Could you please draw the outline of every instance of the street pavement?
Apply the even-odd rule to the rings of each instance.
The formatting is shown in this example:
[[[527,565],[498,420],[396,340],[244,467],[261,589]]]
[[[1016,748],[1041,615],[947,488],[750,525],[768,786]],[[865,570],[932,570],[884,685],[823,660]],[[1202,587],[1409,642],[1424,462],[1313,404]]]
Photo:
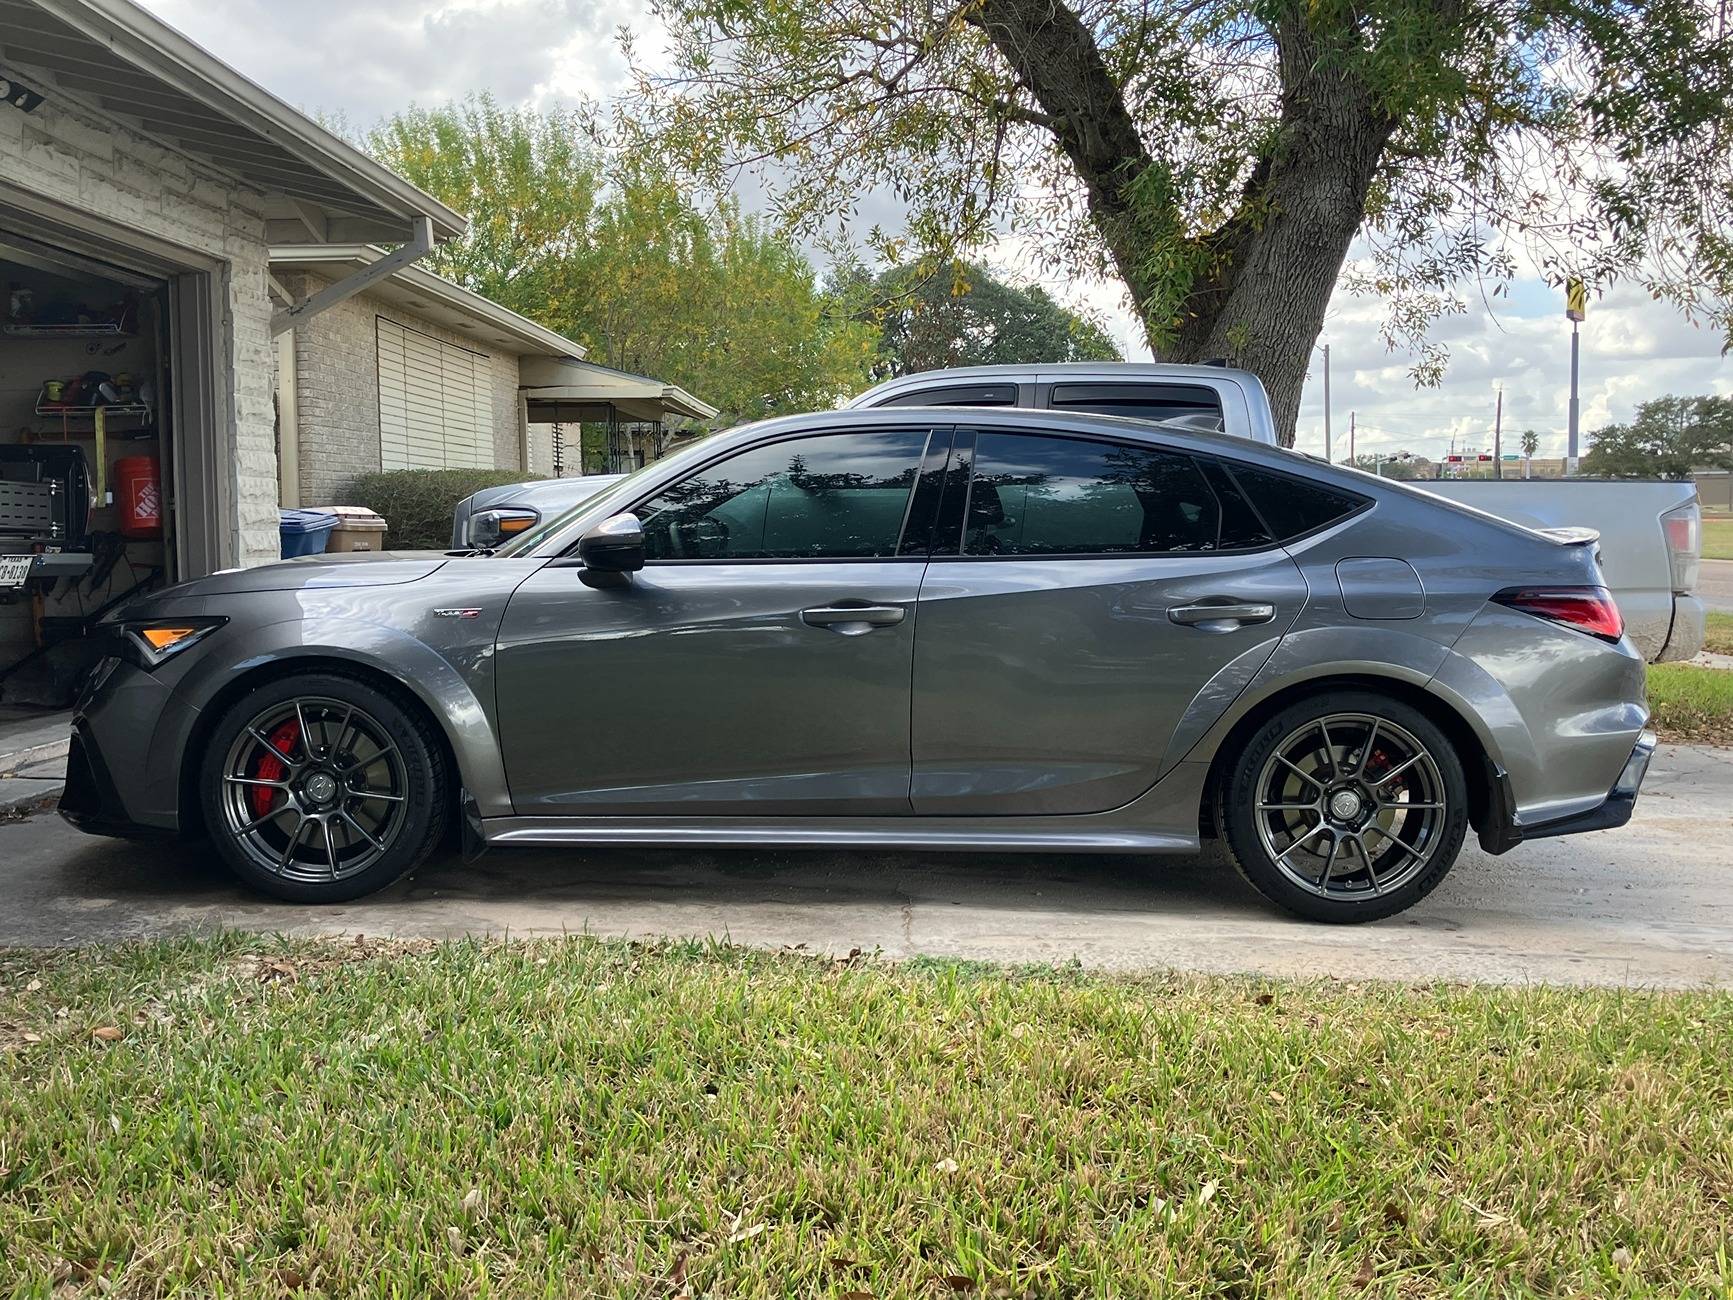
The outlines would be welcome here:
[[[1733,613],[1733,560],[1719,560],[1703,559],[1701,563],[1697,592],[1710,609]]]
[[[1444,885],[1417,908],[1384,922],[1348,928],[1304,924],[1268,907],[1218,855],[1168,859],[1065,855],[495,850],[468,868],[449,854],[372,899],[330,909],[290,907],[244,891],[200,847],[152,846],[84,837],[47,812],[0,825],[0,945],[60,945],[147,938],[221,927],[290,932],[420,936],[592,934],[723,938],[763,946],[1040,963],[1080,962],[1097,969],[1170,969],[1429,981],[1733,987],[1733,751],[1666,745],[1659,751],[1632,824],[1619,830],[1536,842],[1494,859],[1471,845]]]

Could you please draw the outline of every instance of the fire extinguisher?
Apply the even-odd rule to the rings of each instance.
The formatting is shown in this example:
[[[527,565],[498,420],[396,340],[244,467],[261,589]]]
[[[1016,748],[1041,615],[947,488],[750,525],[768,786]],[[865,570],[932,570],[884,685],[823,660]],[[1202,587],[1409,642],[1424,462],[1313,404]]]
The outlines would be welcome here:
[[[162,494],[159,462],[156,456],[141,455],[119,459],[114,464],[119,533],[130,539],[152,539],[162,536]]]

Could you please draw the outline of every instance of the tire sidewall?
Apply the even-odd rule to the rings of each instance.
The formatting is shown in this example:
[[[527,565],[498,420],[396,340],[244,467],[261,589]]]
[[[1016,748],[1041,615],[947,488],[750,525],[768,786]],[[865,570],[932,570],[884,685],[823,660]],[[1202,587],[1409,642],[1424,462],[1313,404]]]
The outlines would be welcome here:
[[[445,823],[447,777],[443,757],[427,725],[389,694],[355,677],[329,671],[286,675],[245,694],[231,705],[208,737],[198,777],[200,802],[208,838],[226,864],[248,885],[290,902],[327,903],[350,901],[388,886],[420,863],[438,842]],[[312,882],[287,879],[260,867],[230,837],[223,807],[224,767],[232,745],[248,723],[262,711],[294,699],[316,696],[339,700],[371,715],[386,731],[402,756],[409,795],[404,825],[384,855],[365,870],[337,881]]]
[[[1308,919],[1332,923],[1352,923],[1381,919],[1409,908],[1435,889],[1456,863],[1468,828],[1467,781],[1459,754],[1444,732],[1419,710],[1397,699],[1370,692],[1319,693],[1286,706],[1251,733],[1228,768],[1221,794],[1221,828],[1238,867],[1249,882],[1274,903]],[[1360,713],[1384,719],[1409,732],[1430,752],[1437,766],[1447,806],[1437,851],[1425,871],[1396,890],[1364,899],[1324,898],[1300,887],[1284,875],[1264,846],[1256,825],[1257,783],[1270,754],[1281,741],[1308,722],[1337,713]]]

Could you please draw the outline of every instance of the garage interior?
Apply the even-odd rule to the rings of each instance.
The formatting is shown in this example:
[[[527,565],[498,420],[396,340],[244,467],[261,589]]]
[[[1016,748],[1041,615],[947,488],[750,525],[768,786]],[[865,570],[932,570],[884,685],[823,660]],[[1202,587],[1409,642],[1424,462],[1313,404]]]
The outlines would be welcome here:
[[[173,578],[172,515],[163,486],[174,464],[168,360],[171,353],[167,281],[144,278],[0,228],[0,282],[5,294],[0,330],[0,704],[63,707],[80,666],[77,655],[54,650],[81,637],[90,624],[131,595]]]

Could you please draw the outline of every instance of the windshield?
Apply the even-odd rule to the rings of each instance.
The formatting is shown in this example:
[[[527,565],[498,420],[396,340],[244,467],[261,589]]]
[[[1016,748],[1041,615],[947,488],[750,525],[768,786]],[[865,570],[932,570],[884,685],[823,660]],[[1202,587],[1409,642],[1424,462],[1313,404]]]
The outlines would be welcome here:
[[[596,509],[600,505],[632,500],[637,494],[642,482],[650,472],[677,468],[699,457],[712,435],[708,435],[668,457],[649,463],[627,474],[624,478],[514,538],[494,551],[495,556],[507,557],[527,555],[579,514]],[[617,513],[620,506],[607,513]]]

